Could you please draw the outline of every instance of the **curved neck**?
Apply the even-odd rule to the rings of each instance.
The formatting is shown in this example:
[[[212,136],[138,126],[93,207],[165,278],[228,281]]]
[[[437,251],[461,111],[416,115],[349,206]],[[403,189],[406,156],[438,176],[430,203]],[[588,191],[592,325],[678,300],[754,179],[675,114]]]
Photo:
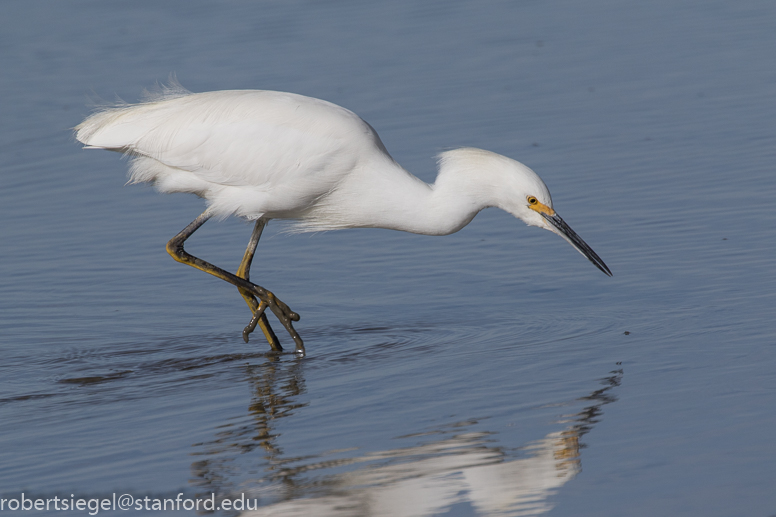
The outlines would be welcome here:
[[[466,175],[440,172],[435,183],[430,185],[422,181],[393,162],[390,173],[369,174],[370,189],[361,189],[360,197],[365,209],[360,212],[367,218],[357,226],[386,228],[428,235],[444,235],[456,232],[468,224],[480,210],[491,205],[482,201],[485,197],[479,193],[480,188]]]
[[[408,172],[388,157],[352,171],[341,183],[326,196],[320,199],[296,224],[297,231],[313,231],[352,228],[384,228],[428,235],[444,235],[456,232],[468,224],[479,211],[494,204],[491,200],[493,196],[481,179],[458,171],[441,169],[434,184],[430,185]]]

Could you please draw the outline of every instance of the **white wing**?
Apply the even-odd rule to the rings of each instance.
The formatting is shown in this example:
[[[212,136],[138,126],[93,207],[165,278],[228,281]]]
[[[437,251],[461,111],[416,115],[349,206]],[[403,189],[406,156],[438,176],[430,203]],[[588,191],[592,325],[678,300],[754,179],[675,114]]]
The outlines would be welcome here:
[[[153,182],[162,192],[191,192],[206,198],[214,211],[223,215],[234,214],[255,218],[265,214],[293,217],[332,190],[353,170],[379,155],[388,156],[375,131],[354,113],[325,101],[288,93],[246,90],[187,94],[177,93],[168,98],[134,105],[111,108],[94,114],[77,127],[76,138],[88,147],[124,152],[133,157],[131,180],[135,182]]]

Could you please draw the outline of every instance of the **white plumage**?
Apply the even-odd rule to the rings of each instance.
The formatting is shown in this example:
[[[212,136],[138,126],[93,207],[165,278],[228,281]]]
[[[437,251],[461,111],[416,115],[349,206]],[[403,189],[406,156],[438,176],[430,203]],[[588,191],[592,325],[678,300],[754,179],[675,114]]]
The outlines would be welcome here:
[[[192,93],[175,84],[149,100],[135,105],[119,105],[96,112],[76,127],[76,138],[87,147],[123,152],[131,157],[130,177],[132,182],[151,182],[162,192],[190,192],[202,197],[208,202],[207,217],[235,215],[262,222],[272,219],[289,219],[297,232],[362,227],[378,227],[431,235],[444,235],[460,230],[482,209],[493,206],[503,209],[528,224],[545,228],[563,237],[607,275],[612,275],[604,263],[555,213],[549,191],[539,176],[521,163],[489,151],[465,148],[440,153],[437,182],[429,185],[406,171],[391,158],[374,129],[353,112],[328,102],[290,93],[251,90]]]
[[[76,138],[88,147],[124,152],[131,156],[131,182],[153,182],[161,192],[190,192],[207,199],[212,215],[297,220],[299,230],[324,230],[357,227],[381,227],[427,234],[446,234],[459,230],[486,206],[497,206],[542,227],[543,218],[513,208],[515,195],[524,206],[525,196],[509,187],[529,191],[547,206],[553,206],[548,189],[537,175],[522,164],[490,152],[474,149],[460,149],[440,154],[440,175],[435,185],[428,185],[404,170],[392,159],[372,127],[352,112],[328,102],[290,93],[266,91],[223,91],[194,94],[179,88],[167,89],[156,98],[140,104],[115,107],[95,113],[77,127]]]

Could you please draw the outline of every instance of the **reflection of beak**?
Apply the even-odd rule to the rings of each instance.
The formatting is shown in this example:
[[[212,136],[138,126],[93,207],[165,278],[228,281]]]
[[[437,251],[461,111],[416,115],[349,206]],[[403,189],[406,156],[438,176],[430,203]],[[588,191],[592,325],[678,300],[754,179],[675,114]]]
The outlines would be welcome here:
[[[589,260],[600,270],[609,276],[612,276],[612,273],[603,261],[565,222],[553,209],[551,215],[544,211],[538,211],[558,232],[563,237],[573,246]]]

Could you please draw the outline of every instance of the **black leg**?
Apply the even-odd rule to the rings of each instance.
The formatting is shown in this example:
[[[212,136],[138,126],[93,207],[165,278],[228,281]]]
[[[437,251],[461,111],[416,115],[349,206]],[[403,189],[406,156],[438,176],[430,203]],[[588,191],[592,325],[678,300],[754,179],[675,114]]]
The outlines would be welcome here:
[[[264,312],[267,306],[264,302],[259,302],[251,292],[238,288],[239,291],[252,311],[253,316],[250,322],[243,331],[243,338],[246,343],[249,341],[249,334],[253,332],[258,324],[266,338],[272,349],[276,351],[282,351],[283,349],[277,337],[271,327]],[[250,240],[240,265],[236,273],[238,277],[249,280],[251,266],[260,237],[264,228],[269,221],[265,219],[258,219],[255,224]]]
[[[285,303],[275,297],[273,293],[263,288],[187,253],[183,246],[185,241],[210,218],[210,214],[207,210],[167,243],[167,251],[176,261],[186,264],[217,277],[234,285],[240,290],[250,293],[261,301],[258,305],[257,310],[254,314],[258,314],[258,319],[264,314],[264,309],[269,308],[290,334],[296,345],[295,352],[302,354],[305,352],[303,341],[293,327],[292,322],[299,320],[299,315],[291,310]]]

